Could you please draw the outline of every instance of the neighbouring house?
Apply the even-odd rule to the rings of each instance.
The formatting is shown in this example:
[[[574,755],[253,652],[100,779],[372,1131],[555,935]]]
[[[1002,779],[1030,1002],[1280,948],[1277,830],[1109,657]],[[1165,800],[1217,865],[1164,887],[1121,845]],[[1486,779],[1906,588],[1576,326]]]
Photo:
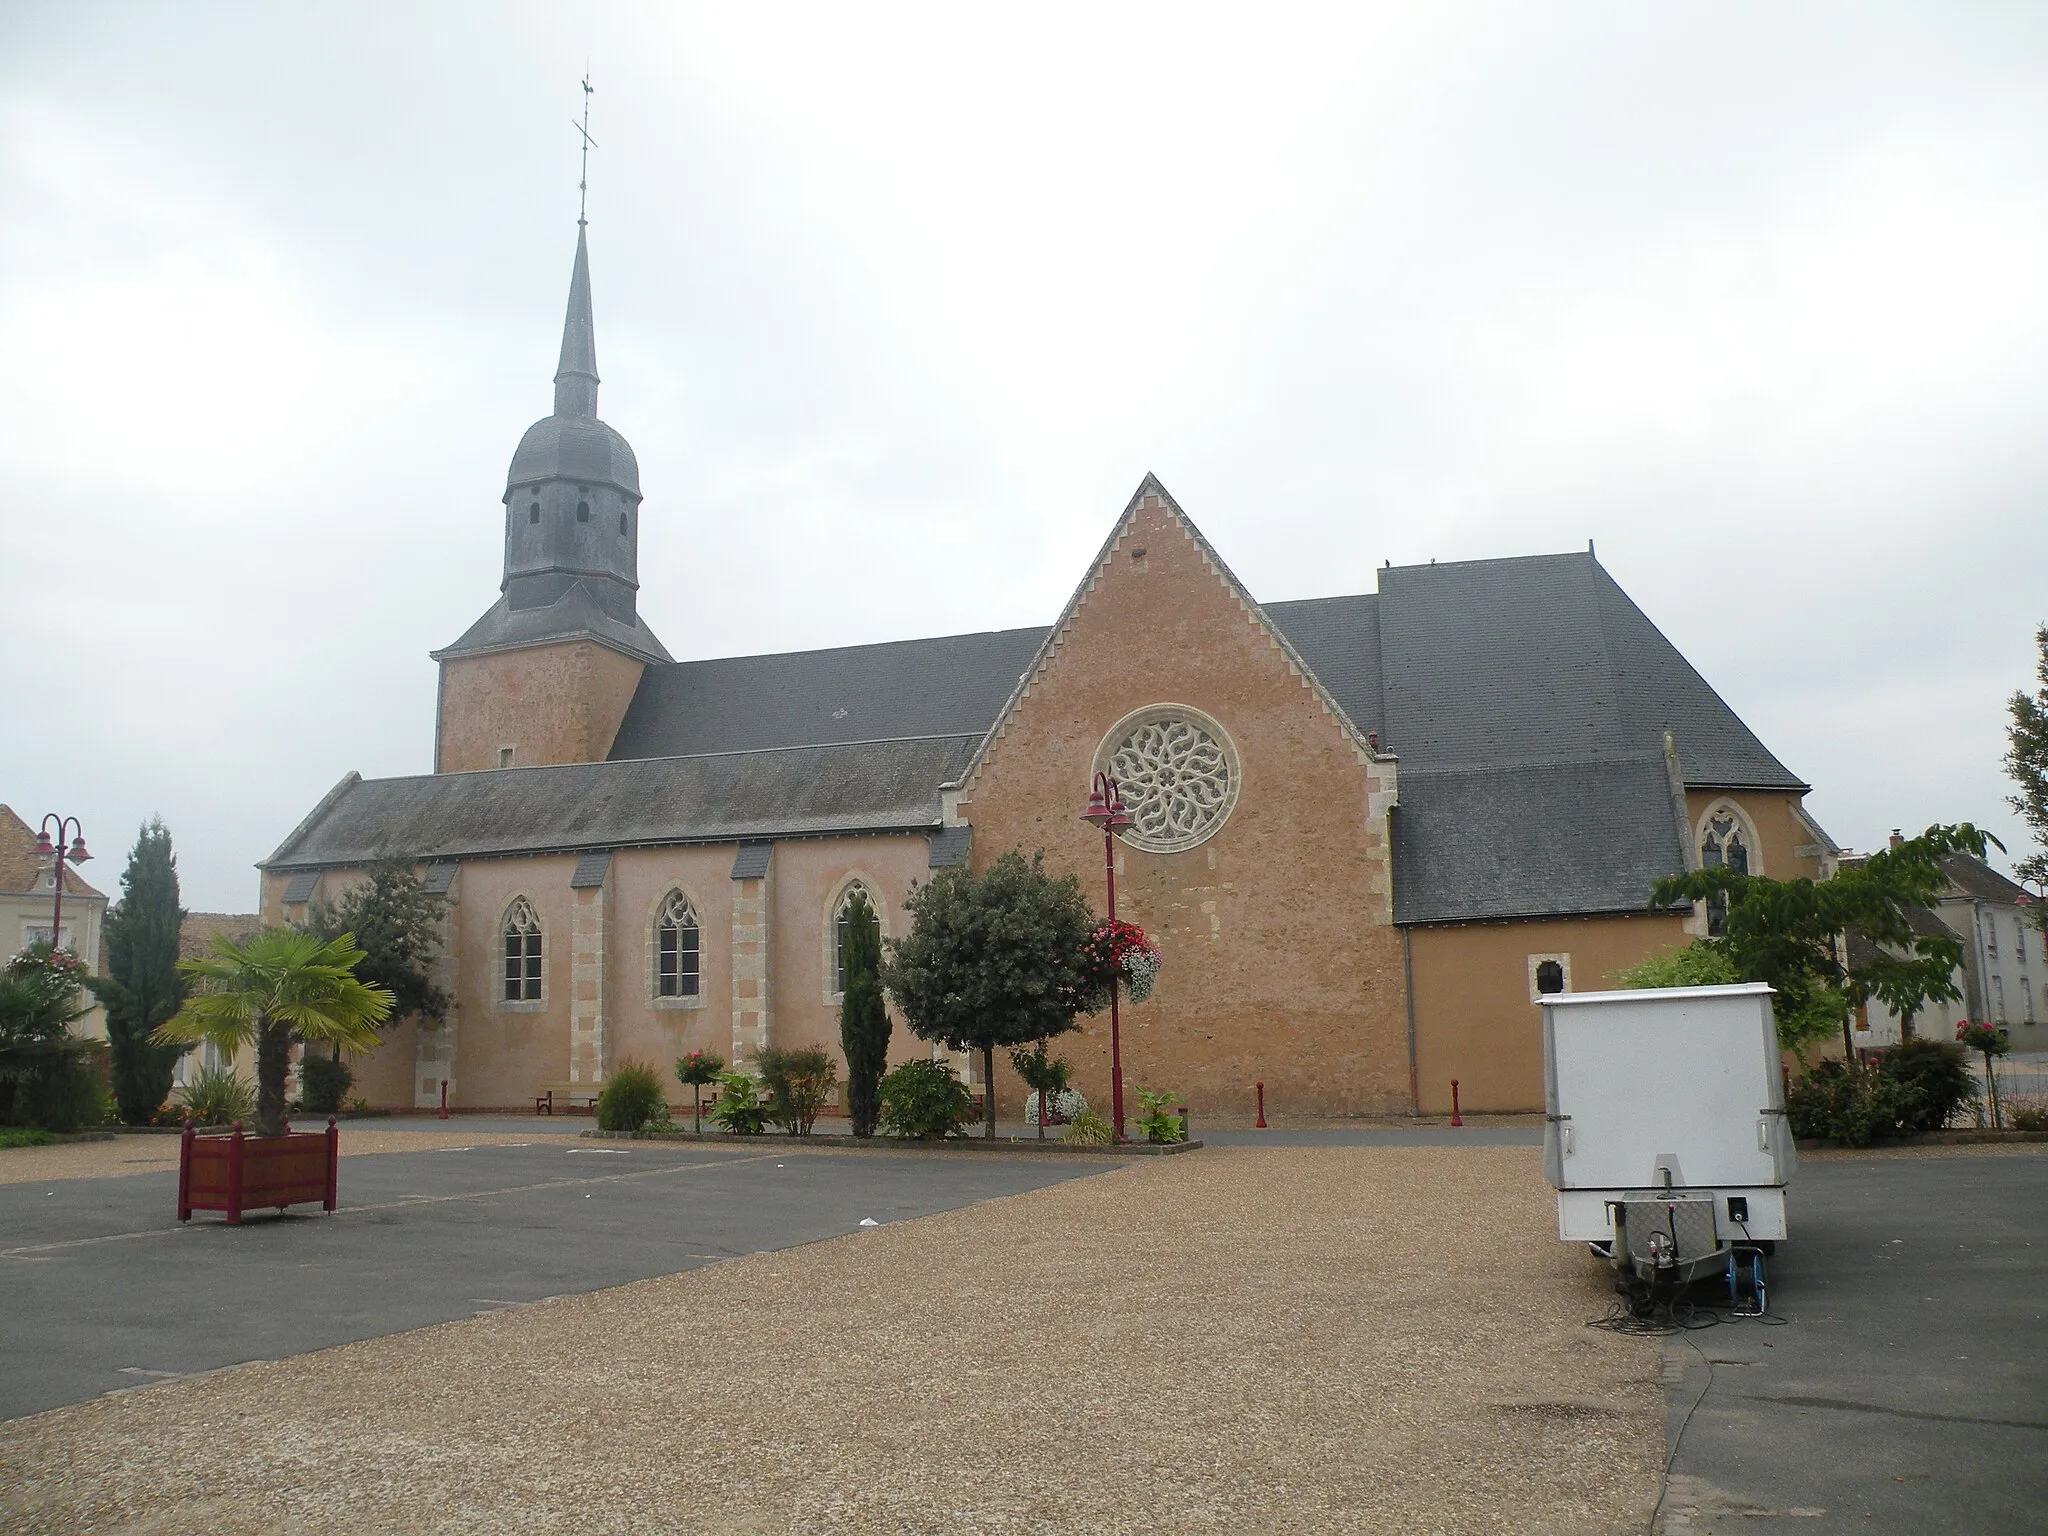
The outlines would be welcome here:
[[[52,941],[55,889],[51,862],[36,855],[37,833],[9,807],[0,803],[0,942],[10,955],[34,943]],[[108,898],[65,865],[60,929],[53,934],[56,944],[77,954],[90,974],[102,974],[101,939]],[[84,1038],[106,1038],[105,1012],[95,1001],[88,1013],[71,1027],[74,1035]]]
[[[1648,908],[1655,878],[1717,862],[1776,877],[1829,875],[1839,851],[1802,808],[1806,791],[1607,573],[1592,551],[1378,569],[1373,592],[1262,604],[1156,478],[1146,475],[1052,625],[785,654],[674,661],[637,611],[642,494],[634,451],[598,414],[588,243],[580,224],[552,411],[521,437],[501,497],[504,558],[499,599],[443,651],[432,774],[377,780],[345,775],[260,867],[263,918],[298,921],[314,900],[333,901],[379,857],[406,857],[450,904],[444,977],[456,1004],[440,1027],[397,1026],[356,1068],[356,1091],[379,1105],[478,1107],[521,1107],[550,1085],[596,1086],[624,1059],[666,1064],[701,1047],[745,1067],[765,1045],[838,1047],[838,931],[852,895],[865,892],[894,937],[911,887],[937,869],[1035,849],[1102,902],[1103,840],[1079,818],[1097,770],[1117,775],[1135,818],[1116,851],[1119,911],[1154,936],[1165,960],[1153,1000],[1123,1012],[1127,1080],[1180,1092],[1205,1111],[1248,1114],[1261,1081],[1272,1113],[1364,1116],[1448,1109],[1455,1078],[1467,1110],[1542,1107],[1541,993],[1604,988],[1617,970],[1717,925],[1718,912]],[[1107,1019],[1059,1042],[1091,1099],[1107,1091]],[[1015,1111],[1022,1088],[999,1063],[998,1103]],[[896,1056],[926,1052],[899,1029]]]
[[[1962,941],[1962,961],[1954,979],[1963,996],[1959,1001],[1935,1005],[1912,1019],[1912,1033],[1923,1038],[1953,1039],[1956,1024],[1964,1019],[1993,1022],[2011,1027],[2014,1051],[2048,1050],[2048,957],[2048,940],[2039,924],[2035,899],[2025,889],[1984,862],[1964,853],[1942,859],[1948,886],[1932,908],[1909,911],[1917,932],[1946,934]],[[1858,1046],[1881,1050],[1903,1038],[1901,1020],[1875,1000],[1859,1013],[1854,1030]],[[1892,843],[1902,840],[1901,831],[1893,830]],[[1851,945],[1869,942],[1851,934]]]

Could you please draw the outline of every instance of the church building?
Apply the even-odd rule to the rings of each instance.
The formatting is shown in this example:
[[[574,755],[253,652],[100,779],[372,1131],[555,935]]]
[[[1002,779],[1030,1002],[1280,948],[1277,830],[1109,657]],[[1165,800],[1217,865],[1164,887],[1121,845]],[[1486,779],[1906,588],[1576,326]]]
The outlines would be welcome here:
[[[637,611],[641,487],[634,450],[600,418],[586,229],[580,223],[552,411],[519,440],[504,487],[504,568],[497,602],[441,652],[433,773],[385,780],[346,775],[261,866],[263,916],[296,921],[388,856],[412,860],[449,903],[444,979],[456,1003],[441,1027],[401,1023],[356,1067],[358,1093],[384,1106],[514,1107],[551,1088],[593,1088],[623,1060],[667,1064],[696,1048],[743,1066],[769,1045],[838,1047],[838,924],[853,892],[867,893],[888,936],[904,932],[904,898],[935,869],[1037,849],[1102,902],[1102,834],[1079,818],[1098,769],[1117,774],[1134,817],[1116,852],[1119,915],[1143,926],[1164,955],[1154,997],[1122,1013],[1126,1082],[1180,1093],[1200,1114],[1247,1115],[1262,1081],[1269,1112],[1303,1117],[1446,1111],[1455,1078],[1465,1110],[1541,1108],[1540,993],[1606,988],[1618,969],[1708,929],[1712,912],[1648,909],[1655,878],[1721,860],[1767,876],[1826,876],[1838,851],[1802,808],[1807,786],[1775,758],[1587,551],[1378,569],[1369,593],[1260,604],[1156,477],[1145,476],[1050,626],[764,656],[675,661]],[[1107,1017],[1055,1043],[1093,1103],[1108,1093]],[[1023,1090],[998,1060],[998,1105],[1016,1114]],[[897,1058],[932,1053],[899,1026]]]

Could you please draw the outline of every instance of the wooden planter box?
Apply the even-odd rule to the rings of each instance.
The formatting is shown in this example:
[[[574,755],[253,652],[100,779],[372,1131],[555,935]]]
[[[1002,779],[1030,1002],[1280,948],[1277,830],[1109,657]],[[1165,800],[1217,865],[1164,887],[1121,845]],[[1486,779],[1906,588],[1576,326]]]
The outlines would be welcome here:
[[[188,1122],[182,1133],[179,1169],[178,1220],[187,1221],[195,1210],[224,1211],[228,1224],[240,1224],[244,1211],[274,1208],[281,1212],[292,1204],[319,1201],[327,1212],[335,1210],[338,1133],[336,1119],[330,1116],[324,1132],[290,1133],[276,1137],[246,1137],[238,1121],[230,1135],[198,1136]]]

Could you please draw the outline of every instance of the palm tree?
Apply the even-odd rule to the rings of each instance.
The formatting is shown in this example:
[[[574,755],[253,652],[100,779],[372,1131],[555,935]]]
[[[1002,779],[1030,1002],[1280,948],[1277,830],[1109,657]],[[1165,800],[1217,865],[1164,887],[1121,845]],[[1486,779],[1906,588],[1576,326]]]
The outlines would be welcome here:
[[[293,1036],[362,1050],[374,1047],[380,1039],[376,1026],[390,1014],[394,1000],[387,989],[362,982],[353,972],[363,955],[349,933],[329,940],[290,927],[269,928],[240,944],[225,936],[215,938],[213,955],[180,963],[180,970],[198,984],[178,1014],[159,1027],[151,1038],[163,1044],[209,1040],[230,1052],[253,1040],[256,1050],[258,1136],[283,1135],[286,1086]]]

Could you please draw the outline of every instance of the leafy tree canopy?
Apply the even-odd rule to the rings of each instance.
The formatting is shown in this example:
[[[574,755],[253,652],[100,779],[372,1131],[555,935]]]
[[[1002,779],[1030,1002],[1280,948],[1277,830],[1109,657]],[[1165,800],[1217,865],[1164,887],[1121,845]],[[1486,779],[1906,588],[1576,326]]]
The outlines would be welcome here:
[[[913,890],[906,905],[912,920],[907,936],[886,941],[882,981],[912,1032],[922,1039],[983,1053],[986,1080],[992,1077],[994,1051],[1072,1030],[1078,1013],[1091,1011],[1106,1001],[1087,964],[1083,946],[1096,923],[1075,876],[1054,877],[1044,870],[1042,851],[1027,859],[1015,850],[1002,854],[980,875],[961,865],[946,869]],[[993,1094],[987,1096],[989,1135],[993,1135]]]
[[[1723,865],[1657,880],[1650,899],[1654,909],[1725,896],[1728,910],[1723,934],[1692,947],[1723,956],[1740,980],[1768,982],[1779,994],[1774,1006],[1782,1044],[1796,1050],[1840,1028],[1848,1045],[1848,1018],[1855,1007],[1874,998],[1903,1018],[1934,1002],[1958,998],[1952,975],[1963,958],[1960,940],[1915,932],[1905,909],[1933,904],[1949,883],[1939,860],[1960,851],[1981,859],[1994,839],[1968,823],[1930,826],[1924,833],[1842,869],[1830,881],[1778,880],[1738,873]],[[1869,953],[1852,965],[1844,962],[1840,936],[1853,927],[1873,942]]]
[[[2008,803],[2025,821],[2036,844],[2036,853],[2016,862],[2015,871],[2022,880],[2048,887],[2048,624],[2036,631],[2038,692],[2032,697],[2017,691],[2008,703],[2012,721],[2008,729],[2009,749],[2003,764],[2020,791]],[[2048,907],[2036,906],[2035,915],[2048,923]]]
[[[407,1018],[440,1023],[452,1002],[446,990],[432,981],[431,968],[441,954],[446,898],[426,891],[409,860],[394,857],[371,866],[367,879],[346,891],[337,903],[312,902],[304,926],[308,932],[328,941],[349,934],[363,955],[356,972],[361,981],[384,989],[392,995],[391,1022]]]
[[[1613,978],[1624,988],[1639,989],[1736,984],[1741,978],[1731,957],[1709,940],[1666,949],[1616,973]]]

